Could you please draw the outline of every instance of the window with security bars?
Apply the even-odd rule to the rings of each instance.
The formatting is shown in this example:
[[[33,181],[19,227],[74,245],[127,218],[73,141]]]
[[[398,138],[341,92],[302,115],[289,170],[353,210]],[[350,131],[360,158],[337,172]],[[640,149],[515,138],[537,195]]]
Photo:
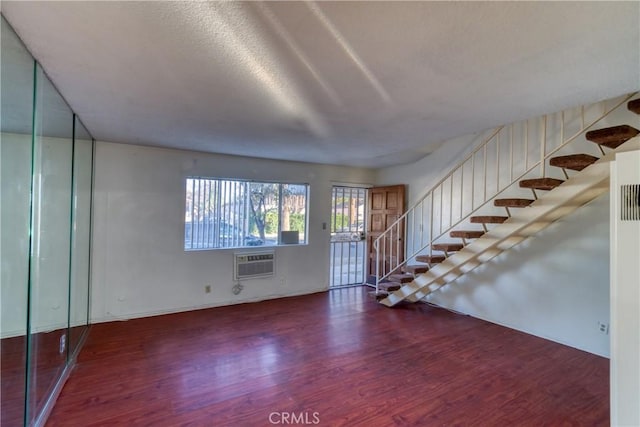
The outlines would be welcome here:
[[[184,250],[200,250],[224,248],[235,248],[289,244],[307,244],[307,228],[308,184],[292,184],[195,177],[187,177],[186,184]]]

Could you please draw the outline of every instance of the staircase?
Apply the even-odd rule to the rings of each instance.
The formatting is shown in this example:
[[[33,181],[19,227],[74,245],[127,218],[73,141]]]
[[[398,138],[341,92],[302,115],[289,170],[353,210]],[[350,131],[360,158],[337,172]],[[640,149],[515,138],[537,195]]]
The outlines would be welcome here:
[[[374,243],[376,254],[376,297],[383,305],[392,306],[402,301],[416,302],[478,266],[535,234],[550,224],[609,190],[609,164],[616,152],[640,149],[640,118],[630,115],[633,126],[626,124],[607,125],[611,118],[625,109],[640,116],[640,99],[635,92],[611,103],[605,102],[582,107],[573,113],[563,112],[534,119],[539,126],[532,132],[529,121],[496,128],[479,146],[379,237]],[[401,229],[406,230],[404,245],[405,260],[398,258],[400,249],[394,241]],[[578,128],[565,138],[565,129]],[[533,144],[531,134],[538,136]],[[595,151],[590,154],[579,151]]]

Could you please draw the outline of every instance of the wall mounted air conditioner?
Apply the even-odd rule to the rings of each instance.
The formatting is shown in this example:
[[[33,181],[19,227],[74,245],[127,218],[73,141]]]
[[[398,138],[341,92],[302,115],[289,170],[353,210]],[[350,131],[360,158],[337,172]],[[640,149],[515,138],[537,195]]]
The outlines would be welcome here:
[[[275,275],[275,254],[273,250],[269,251],[250,252],[234,253],[234,281],[238,281],[259,278],[271,277]]]

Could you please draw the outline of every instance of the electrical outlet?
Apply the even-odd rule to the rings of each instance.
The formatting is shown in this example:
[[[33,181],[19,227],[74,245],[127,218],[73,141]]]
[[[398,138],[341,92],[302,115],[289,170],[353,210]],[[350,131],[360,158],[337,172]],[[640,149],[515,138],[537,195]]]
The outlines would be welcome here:
[[[599,320],[598,325],[598,330],[603,333],[606,334],[610,333],[609,332],[609,324],[604,322],[600,322]]]
[[[210,285],[206,285],[205,288],[205,293],[211,293],[211,287]]]
[[[243,285],[242,285],[238,282],[232,287],[232,291],[234,295],[238,295],[243,289]]]

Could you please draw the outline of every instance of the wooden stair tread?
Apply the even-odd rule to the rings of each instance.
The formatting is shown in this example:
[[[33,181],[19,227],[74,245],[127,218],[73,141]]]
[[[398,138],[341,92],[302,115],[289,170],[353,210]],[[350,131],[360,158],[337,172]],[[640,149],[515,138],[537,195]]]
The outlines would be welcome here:
[[[569,155],[554,157],[550,159],[550,165],[552,166],[579,171],[596,162],[600,158],[586,154],[572,154],[574,155]]]
[[[590,131],[586,133],[586,139],[595,143],[614,149],[616,148],[628,140],[634,137],[640,133],[640,131],[628,125],[620,125],[617,126],[606,128]]]
[[[470,222],[473,223],[489,223],[500,224],[505,222],[508,218],[509,217],[503,216],[472,216],[474,217],[470,217]]]
[[[481,230],[455,230],[450,232],[450,237],[455,238],[475,239],[480,237],[485,234],[485,232]]]
[[[519,183],[520,188],[527,188],[541,190],[551,190],[563,183],[564,181],[559,179],[544,177],[546,178],[538,178],[521,180]]]
[[[393,274],[388,277],[388,279],[392,282],[397,282],[401,284],[404,283],[409,283],[413,281],[414,279],[413,275],[409,274]]]
[[[370,297],[375,299],[378,301],[382,300],[388,297],[389,295],[389,293],[385,291],[379,291],[376,293],[375,291],[371,291],[367,293]]]
[[[416,261],[430,264],[435,263],[439,263],[443,262],[446,258],[445,256],[439,255],[419,255],[415,257]]]
[[[463,244],[455,243],[440,243],[436,244],[432,244],[431,247],[434,250],[448,252],[453,252],[461,250],[464,246]]]
[[[429,270],[429,266],[415,265],[407,265],[402,268],[404,272],[409,274],[413,274],[414,276],[425,273]]]
[[[506,198],[502,199],[494,199],[494,206],[499,207],[525,207],[529,205],[535,201],[533,199],[513,198]]]
[[[640,114],[640,98],[638,99],[632,100],[628,102],[627,106],[628,110],[629,110],[637,114]]]
[[[385,292],[392,292],[398,290],[402,287],[402,284],[397,282],[384,282],[378,284],[378,289],[381,290]]]

